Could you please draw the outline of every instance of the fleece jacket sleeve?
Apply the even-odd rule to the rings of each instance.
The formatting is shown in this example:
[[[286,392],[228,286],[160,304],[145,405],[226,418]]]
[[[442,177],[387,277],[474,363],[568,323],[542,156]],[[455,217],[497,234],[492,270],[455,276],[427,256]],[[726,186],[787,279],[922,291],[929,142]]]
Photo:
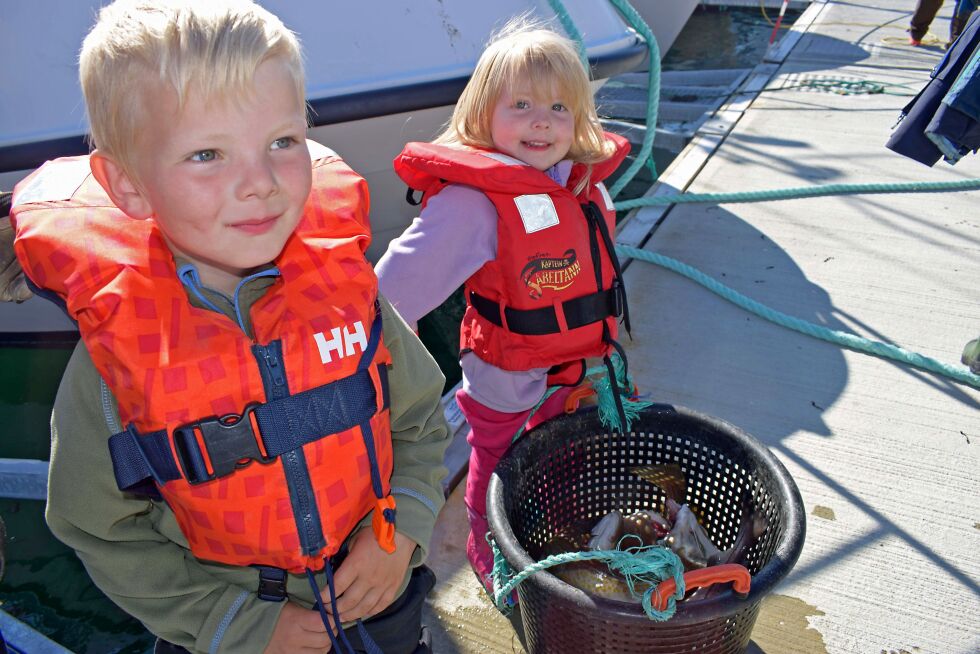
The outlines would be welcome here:
[[[394,463],[391,481],[392,494],[396,501],[396,529],[420,545],[410,564],[416,566],[424,562],[437,515],[444,503],[442,481],[448,473],[443,464],[444,453],[451,440],[441,403],[441,395],[445,380],[435,361],[415,334],[383,297],[381,303],[385,343],[392,355],[392,364],[389,373],[391,426]],[[361,526],[369,525],[372,516],[368,515]]]

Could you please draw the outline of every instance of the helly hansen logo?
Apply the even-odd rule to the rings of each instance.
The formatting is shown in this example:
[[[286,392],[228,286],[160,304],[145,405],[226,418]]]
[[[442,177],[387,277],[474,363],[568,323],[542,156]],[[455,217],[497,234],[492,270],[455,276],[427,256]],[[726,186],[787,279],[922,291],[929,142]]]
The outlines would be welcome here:
[[[355,353],[355,345],[359,345],[360,351],[364,352],[367,346],[367,340],[364,327],[361,321],[356,321],[352,325],[331,329],[329,341],[324,332],[318,332],[313,335],[317,345],[322,363],[332,363],[334,353],[339,359]]]

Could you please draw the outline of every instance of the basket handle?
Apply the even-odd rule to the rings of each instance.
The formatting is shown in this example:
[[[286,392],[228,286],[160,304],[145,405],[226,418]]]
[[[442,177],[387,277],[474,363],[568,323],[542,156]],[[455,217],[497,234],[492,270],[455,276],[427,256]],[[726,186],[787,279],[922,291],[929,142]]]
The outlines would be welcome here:
[[[733,582],[733,590],[740,595],[748,594],[751,584],[751,575],[745,567],[739,564],[721,564],[687,572],[683,575],[687,591],[697,587],[706,587],[718,583]],[[651,596],[651,602],[653,607],[660,611],[666,610],[668,600],[676,591],[676,582],[672,577],[665,580],[658,585]]]
[[[569,393],[564,402],[564,413],[569,414],[574,413],[578,408],[581,401],[595,393],[590,383],[583,383],[575,388]]]

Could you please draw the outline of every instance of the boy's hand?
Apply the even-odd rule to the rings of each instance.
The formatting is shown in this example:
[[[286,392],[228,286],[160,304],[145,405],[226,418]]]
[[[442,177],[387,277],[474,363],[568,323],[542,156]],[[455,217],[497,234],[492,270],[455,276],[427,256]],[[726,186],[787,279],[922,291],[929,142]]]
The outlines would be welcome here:
[[[315,610],[306,609],[288,601],[283,607],[269,643],[263,654],[290,654],[295,653],[322,654],[329,651],[331,647],[330,637],[327,633],[319,612]]]
[[[365,528],[360,530],[352,537],[348,555],[337,571],[334,579],[337,598],[337,606],[343,622],[367,618],[380,612],[391,604],[404,578],[417,544],[399,532],[395,532],[395,553],[389,554],[380,548],[371,529]],[[331,607],[327,606],[328,614]]]

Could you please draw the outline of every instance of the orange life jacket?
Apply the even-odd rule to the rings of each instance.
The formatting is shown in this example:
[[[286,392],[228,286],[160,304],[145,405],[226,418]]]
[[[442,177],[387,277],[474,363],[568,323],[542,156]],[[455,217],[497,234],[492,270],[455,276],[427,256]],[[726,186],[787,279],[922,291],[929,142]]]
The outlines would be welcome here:
[[[195,556],[232,565],[265,565],[296,572],[321,569],[361,519],[374,509],[375,533],[384,548],[394,551],[394,503],[389,486],[392,464],[386,369],[391,358],[381,339],[376,278],[364,255],[370,241],[367,183],[332,153],[313,161],[313,188],[300,223],[271,268],[258,274],[278,276],[271,287],[250,309],[254,340],[224,314],[191,306],[171,254],[153,220],[133,221],[114,206],[89,171],[87,157],[60,159],[44,165],[16,188],[12,216],[16,231],[15,250],[31,283],[63,299],[101,376],[116,397],[124,430],[109,440],[119,487],[129,488],[150,477],[174,512]]]
[[[516,371],[557,366],[588,357],[606,356],[617,333],[617,319],[625,310],[625,295],[610,235],[615,230],[615,210],[601,181],[613,172],[629,151],[629,143],[615,134],[605,135],[617,146],[612,157],[591,167],[576,163],[564,187],[543,172],[499,152],[424,143],[409,143],[394,162],[396,172],[413,189],[423,191],[423,203],[450,183],[470,185],[482,191],[493,202],[498,214],[496,258],[485,264],[464,283],[467,305],[461,325],[460,348],[502,369]],[[588,174],[589,182],[577,196],[572,190]]]

